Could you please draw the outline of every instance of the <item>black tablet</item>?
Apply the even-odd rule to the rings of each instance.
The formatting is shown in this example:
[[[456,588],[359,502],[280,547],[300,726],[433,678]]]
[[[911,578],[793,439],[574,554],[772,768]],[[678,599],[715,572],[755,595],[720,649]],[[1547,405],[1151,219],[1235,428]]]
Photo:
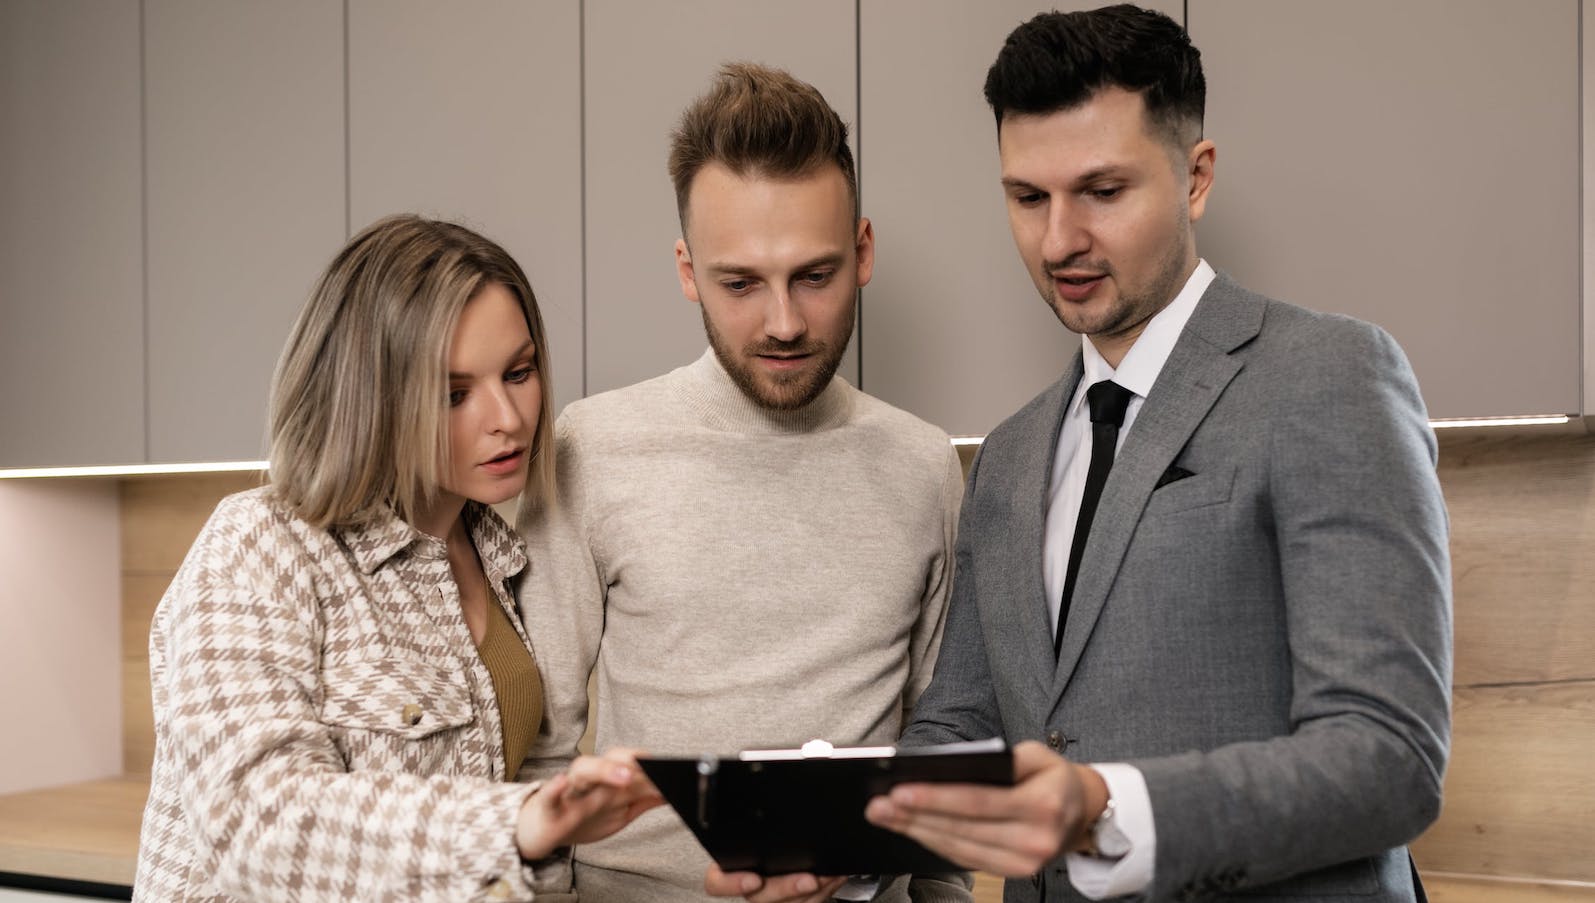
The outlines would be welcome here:
[[[955,866],[907,837],[869,824],[863,815],[868,800],[903,782],[1013,784],[1012,757],[1003,739],[996,739],[914,748],[876,747],[834,748],[823,741],[812,741],[800,749],[748,750],[734,756],[640,757],[641,767],[723,871],[751,871],[767,875],[802,872],[826,875],[923,873],[956,870]]]

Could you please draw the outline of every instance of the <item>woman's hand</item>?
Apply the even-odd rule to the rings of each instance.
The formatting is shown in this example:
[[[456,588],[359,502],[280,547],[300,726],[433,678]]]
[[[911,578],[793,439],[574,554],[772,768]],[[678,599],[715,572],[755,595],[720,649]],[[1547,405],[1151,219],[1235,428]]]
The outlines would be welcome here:
[[[560,846],[599,840],[618,831],[644,811],[663,802],[663,798],[643,773],[630,749],[610,749],[602,757],[582,756],[573,761],[566,771],[547,782],[527,799],[521,808],[515,836],[521,856],[529,860],[541,859]]]

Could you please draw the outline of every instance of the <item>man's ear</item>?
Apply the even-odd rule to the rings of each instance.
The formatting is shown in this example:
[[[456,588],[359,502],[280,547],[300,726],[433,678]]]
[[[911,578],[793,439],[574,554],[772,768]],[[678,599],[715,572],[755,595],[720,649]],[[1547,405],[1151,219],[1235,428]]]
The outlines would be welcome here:
[[[677,273],[680,284],[681,290],[686,299],[695,303],[702,303],[695,279],[693,263],[690,252],[684,238],[678,238],[674,247]]]
[[[859,221],[856,236],[857,285],[861,288],[868,284],[872,275],[874,259],[874,240],[872,226],[868,218],[861,217]]]
[[[1204,139],[1194,146],[1188,156],[1189,193],[1188,197],[1189,209],[1189,219],[1193,223],[1201,218],[1214,180],[1214,168],[1216,153],[1215,144],[1210,140]]]

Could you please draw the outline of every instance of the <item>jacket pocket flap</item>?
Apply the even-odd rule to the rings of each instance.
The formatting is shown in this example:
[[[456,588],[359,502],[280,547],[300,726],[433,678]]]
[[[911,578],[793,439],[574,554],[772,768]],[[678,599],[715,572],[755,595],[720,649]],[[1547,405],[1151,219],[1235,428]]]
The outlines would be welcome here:
[[[323,668],[324,699],[322,706],[322,720],[329,725],[378,732],[413,739],[471,723],[475,717],[469,692],[455,670],[411,659],[390,659],[351,661]]]

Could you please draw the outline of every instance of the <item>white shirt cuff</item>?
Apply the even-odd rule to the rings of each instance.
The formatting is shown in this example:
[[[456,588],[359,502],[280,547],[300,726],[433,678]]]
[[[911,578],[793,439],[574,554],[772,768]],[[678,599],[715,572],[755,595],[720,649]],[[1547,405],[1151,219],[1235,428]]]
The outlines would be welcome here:
[[[1156,839],[1151,804],[1144,776],[1135,766],[1119,763],[1089,765],[1104,779],[1116,808],[1114,818],[1117,828],[1130,843],[1130,852],[1118,859],[1097,858],[1077,853],[1066,854],[1065,860],[1071,884],[1084,896],[1093,900],[1144,892],[1152,884]]]

